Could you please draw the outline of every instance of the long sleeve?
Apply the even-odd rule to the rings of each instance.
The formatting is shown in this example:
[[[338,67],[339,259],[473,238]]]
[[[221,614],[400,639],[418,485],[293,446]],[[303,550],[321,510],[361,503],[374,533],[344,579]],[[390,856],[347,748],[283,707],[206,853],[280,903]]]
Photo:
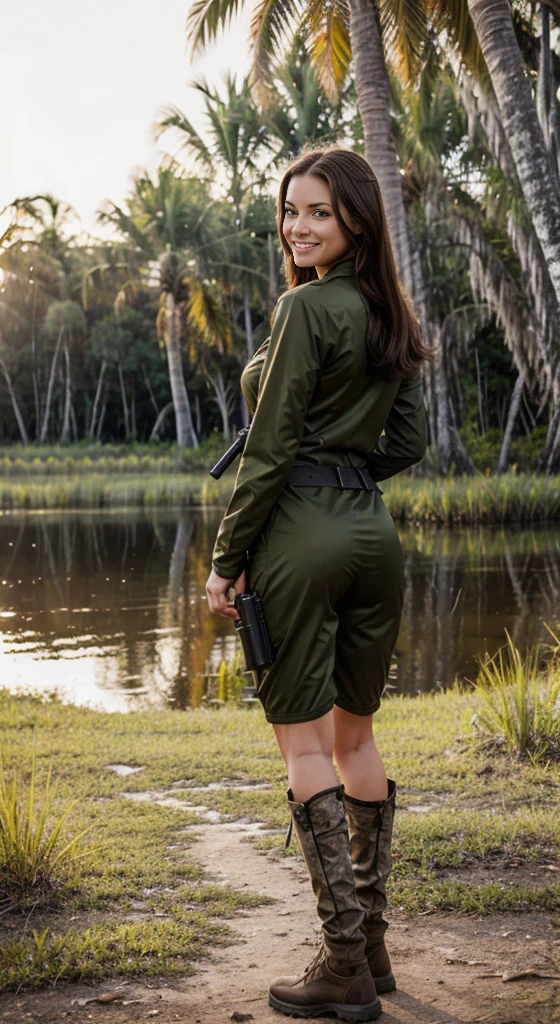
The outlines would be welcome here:
[[[384,427],[385,435],[381,437],[373,451],[368,457],[368,468],[376,482],[389,478],[421,460],[426,452],[427,430],[423,387],[418,373],[412,380],[401,385]]]
[[[239,468],[233,493],[219,530],[213,554],[213,569],[223,578],[236,579],[245,567],[245,553],[258,536],[276,500],[285,486],[303,436],[305,415],[316,386],[325,348],[322,329],[316,314],[305,295],[296,290],[282,296],[276,308],[269,346],[261,378],[258,401]]]

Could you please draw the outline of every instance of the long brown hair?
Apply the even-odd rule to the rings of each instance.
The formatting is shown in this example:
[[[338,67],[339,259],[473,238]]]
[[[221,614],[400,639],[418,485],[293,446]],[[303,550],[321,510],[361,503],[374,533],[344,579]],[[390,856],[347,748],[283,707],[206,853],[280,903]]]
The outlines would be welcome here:
[[[281,182],[278,200],[278,232],[285,256],[285,271],[289,288],[317,279],[316,268],[298,268],[282,229],[288,184],[295,175],[311,174],[324,180],[330,188],[333,209],[338,223],[351,245],[350,255],[354,255],[357,280],[368,311],[366,339],[372,367],[385,381],[409,380],[417,373],[423,360],[433,360],[434,354],[422,341],[420,328],[410,298],[399,280],[392,249],[384,207],[378,182],[368,162],[359,154],[343,148],[333,147],[304,153],[289,166]],[[339,204],[343,204],[353,222],[363,229],[356,235],[343,220]]]

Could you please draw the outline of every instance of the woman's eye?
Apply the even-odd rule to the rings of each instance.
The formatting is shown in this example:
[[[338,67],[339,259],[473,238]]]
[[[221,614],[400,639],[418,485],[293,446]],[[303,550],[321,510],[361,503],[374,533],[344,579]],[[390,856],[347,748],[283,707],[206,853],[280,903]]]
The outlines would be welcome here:
[[[329,216],[328,212],[320,209],[314,211],[313,215],[317,214],[321,215],[319,219],[322,219]],[[288,208],[286,208],[283,215],[287,216],[296,215],[297,217],[296,211]]]

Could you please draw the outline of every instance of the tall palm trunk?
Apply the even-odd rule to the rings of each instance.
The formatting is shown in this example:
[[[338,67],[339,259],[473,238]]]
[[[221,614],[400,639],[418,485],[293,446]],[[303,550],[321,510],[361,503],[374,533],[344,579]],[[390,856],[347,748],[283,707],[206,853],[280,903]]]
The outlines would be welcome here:
[[[225,385],[223,374],[221,370],[215,370],[213,373],[207,372],[206,376],[214,391],[216,401],[222,420],[222,436],[224,441],[228,441],[231,434],[229,416],[228,391]]]
[[[37,376],[37,360],[36,337],[35,331],[36,327],[36,311],[37,289],[33,288],[33,295],[32,325],[31,334],[32,375],[35,410],[35,437],[38,438],[40,426],[40,411],[39,392]]]
[[[179,449],[198,446],[198,441],[194,428],[188,395],[184,379],[182,362],[180,310],[175,301],[172,294],[168,293],[166,297],[166,313],[165,336],[171,392],[175,414],[177,439],[177,445]]]
[[[542,28],[539,67],[536,95],[537,107],[539,119],[550,158],[557,186],[560,184],[559,149],[560,137],[559,132],[560,126],[558,120],[558,102],[556,96],[556,87],[550,34],[550,11],[544,2],[541,6],[541,18]]]
[[[67,339],[64,348],[64,354],[66,370],[65,387],[65,395],[64,406],[63,423],[61,433],[60,443],[64,445],[69,443],[70,437],[70,416],[71,394],[71,376],[70,357]]]
[[[553,414],[549,424],[549,427],[545,444],[539,458],[539,467],[541,472],[548,476],[560,472],[560,405]]]
[[[157,417],[148,440],[150,442],[159,440],[159,432],[162,426],[167,413],[173,408],[173,403],[169,402],[160,410]]]
[[[560,193],[556,185],[541,126],[539,122],[528,76],[516,39],[509,0],[468,0],[468,6],[488,69],[499,107],[504,131],[508,139],[525,201],[543,252],[557,298],[560,302]]]
[[[438,351],[433,368],[433,376],[436,405],[437,447],[439,467],[442,474],[447,474],[453,464],[457,468],[458,472],[470,475],[474,474],[475,468],[458,432],[450,409],[449,398],[450,391],[445,368],[445,348],[446,344],[445,333],[438,325],[435,326]]]
[[[6,382],[19,431],[24,444],[29,444],[29,438],[21,410],[12,383],[11,376],[4,361],[0,358],[0,367]]]
[[[505,472],[507,465],[515,423],[520,407],[522,399],[524,384],[523,374],[519,373],[513,389],[508,415],[501,448],[495,472],[500,474]]]
[[[358,106],[364,133],[365,155],[378,178],[386,211],[399,272],[406,288],[413,296],[415,289],[411,244],[402,188],[402,180],[398,170],[397,155],[391,128],[389,82],[380,29],[378,0],[350,0],[350,31]]]
[[[41,444],[46,440],[51,412],[53,390],[57,364],[65,328],[61,327],[58,333],[50,371],[42,426],[39,440]]]
[[[131,437],[130,422],[130,416],[123,376],[121,363],[118,360],[117,365],[121,398],[123,409],[123,413],[125,433],[125,440],[129,441]]]
[[[103,380],[107,364],[105,358],[102,361],[96,389],[92,413],[91,421],[88,433],[89,440],[93,440],[95,437],[95,432],[98,408],[102,390]]]

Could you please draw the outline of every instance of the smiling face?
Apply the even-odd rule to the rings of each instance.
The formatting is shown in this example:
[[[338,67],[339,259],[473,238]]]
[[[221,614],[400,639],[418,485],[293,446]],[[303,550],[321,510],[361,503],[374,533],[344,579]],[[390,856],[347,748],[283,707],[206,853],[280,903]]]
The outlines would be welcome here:
[[[319,278],[323,276],[329,268],[349,254],[352,247],[337,221],[332,205],[332,199],[329,186],[322,178],[309,174],[291,176],[287,189],[282,228],[284,236],[292,251],[295,264],[299,267],[315,267]],[[361,229],[356,225],[352,225],[347,210],[339,201],[339,209],[346,224],[358,234]]]

